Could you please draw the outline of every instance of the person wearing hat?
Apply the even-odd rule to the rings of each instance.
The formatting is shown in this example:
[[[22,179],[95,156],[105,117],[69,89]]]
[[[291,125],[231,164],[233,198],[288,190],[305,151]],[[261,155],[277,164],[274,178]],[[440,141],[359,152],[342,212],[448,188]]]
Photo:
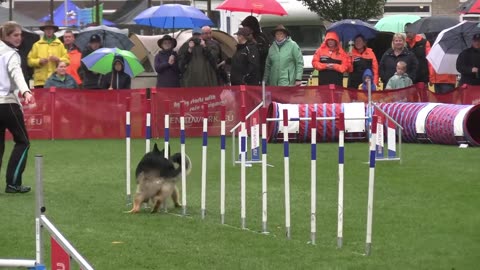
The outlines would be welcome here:
[[[34,88],[43,88],[46,81],[52,73],[56,71],[57,63],[62,62],[69,64],[69,56],[62,42],[53,34],[60,29],[53,22],[49,21],[39,28],[44,32],[44,37],[33,44],[32,48],[27,57],[28,61],[28,65],[34,69],[33,79],[34,79]]]
[[[303,58],[301,50],[297,43],[291,39],[289,31],[282,25],[278,25],[275,29],[272,30],[272,34],[275,38],[274,43],[270,46],[265,65],[264,80],[267,85],[278,86],[299,86],[301,83],[303,72]]]
[[[259,52],[253,40],[252,33],[250,29],[246,27],[239,29],[237,33],[235,33],[238,42],[236,51],[231,60],[231,68],[230,75],[231,85],[261,85],[261,68]]]
[[[480,77],[479,73],[480,65],[480,33],[476,33],[478,34],[473,35],[471,47],[464,50],[460,53],[457,59],[456,66],[457,71],[460,73],[461,77],[459,83],[460,87],[465,84],[472,85],[480,85]]]
[[[192,37],[181,46],[178,53],[178,61],[180,72],[182,73],[181,84],[184,87],[202,87],[217,86],[219,85],[217,75],[218,51],[212,46],[208,46],[204,39],[201,36],[202,33],[200,28],[194,28],[192,32]]]
[[[180,73],[177,62],[178,54],[173,50],[177,45],[177,41],[169,35],[165,35],[157,41],[157,45],[159,46],[160,50],[155,57],[155,63],[154,67],[157,74],[157,80],[156,87],[180,87]]]
[[[90,71],[82,61],[81,65],[77,72],[82,80],[84,89],[101,89],[101,74],[94,72]],[[90,38],[87,47],[82,52],[82,59],[101,47],[101,37],[97,34],[93,34]]]

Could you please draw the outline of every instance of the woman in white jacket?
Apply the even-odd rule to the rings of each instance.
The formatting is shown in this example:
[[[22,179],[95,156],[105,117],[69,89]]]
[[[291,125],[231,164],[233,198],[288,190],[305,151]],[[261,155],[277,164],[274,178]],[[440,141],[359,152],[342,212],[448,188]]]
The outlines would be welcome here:
[[[26,165],[27,155],[30,143],[24,121],[23,113],[16,89],[24,97],[26,104],[36,102],[31,92],[25,81],[21,67],[21,59],[16,49],[22,42],[22,29],[20,25],[11,21],[3,23],[0,27],[0,125],[0,168],[2,163],[3,155],[5,148],[5,133],[7,128],[13,136],[15,144],[8,163],[6,175],[6,193],[25,193],[31,191],[30,187],[22,185],[22,175]]]

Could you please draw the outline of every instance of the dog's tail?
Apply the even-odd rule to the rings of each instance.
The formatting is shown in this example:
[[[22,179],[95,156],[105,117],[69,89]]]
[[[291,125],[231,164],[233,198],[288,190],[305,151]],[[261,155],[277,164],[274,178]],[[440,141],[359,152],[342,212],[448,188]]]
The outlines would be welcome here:
[[[179,166],[177,167],[176,165],[175,173],[175,177],[178,176],[180,176],[182,172],[181,163],[181,155],[180,153],[176,153],[171,157],[171,161],[175,164]],[[186,175],[189,175],[192,169],[192,164],[190,159],[188,155],[185,155],[185,169]]]

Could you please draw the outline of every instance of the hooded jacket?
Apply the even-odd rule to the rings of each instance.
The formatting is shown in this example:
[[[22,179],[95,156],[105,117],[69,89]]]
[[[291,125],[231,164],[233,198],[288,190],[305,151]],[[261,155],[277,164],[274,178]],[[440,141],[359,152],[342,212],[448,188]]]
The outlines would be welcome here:
[[[57,76],[56,72],[54,72],[47,80],[44,86],[46,88],[52,87],[73,89],[78,88],[78,85],[73,77],[67,73],[63,79],[63,80]]]
[[[112,72],[107,73],[102,79],[101,82],[101,89],[110,89],[108,88],[117,89],[130,89],[131,87],[131,80],[130,76],[126,73],[124,71],[125,64],[124,63],[124,59],[122,56],[116,55],[112,63]],[[116,71],[115,66],[116,63],[121,63],[122,67],[120,71]]]
[[[33,76],[34,80],[34,86],[43,86],[48,77],[56,70],[56,63],[51,61],[43,65],[40,64],[40,59],[44,58],[47,59],[51,56],[55,56],[59,58],[63,62],[69,65],[69,57],[65,48],[63,44],[59,39],[55,37],[52,41],[48,41],[44,38],[42,38],[33,44],[32,48],[28,55],[28,65],[33,68],[34,68],[34,72]]]
[[[377,59],[374,53],[371,48],[366,48],[361,53],[354,47],[352,51],[351,61],[350,59],[351,64],[348,71],[349,72],[348,85],[349,88],[357,88],[364,81],[363,78],[367,69],[370,69],[370,72],[373,72],[372,80],[372,84],[377,85],[379,80],[378,65]]]
[[[397,56],[394,54],[394,50],[390,47],[384,54],[380,60],[379,69],[380,77],[384,85],[386,85],[391,77],[395,74],[397,62],[404,61],[407,65],[407,73],[411,80],[415,81],[416,74],[418,66],[418,61],[415,55],[405,47],[402,52]]]
[[[287,37],[282,45],[279,46],[275,41],[271,46],[266,60],[264,78],[266,84],[273,86],[294,86],[296,81],[301,81],[303,73],[303,58],[301,50],[297,43],[293,41],[290,37]]]
[[[230,73],[231,75],[230,79],[232,85],[259,85],[261,81],[260,60],[258,49],[252,41],[248,41],[244,44],[237,44],[237,49],[231,60],[231,69]]]
[[[395,73],[389,80],[386,86],[385,85],[385,90],[390,89],[398,89],[405,88],[412,85],[413,83],[410,77],[405,73],[401,75]]]
[[[272,42],[265,33],[261,32],[260,26],[258,21],[255,17],[250,15],[245,18],[241,23],[242,26],[250,28],[252,31],[252,35],[258,50],[260,58],[260,73],[261,71],[260,77],[262,78],[264,74],[266,58],[267,58],[270,46],[271,46]]]
[[[367,76],[371,78],[371,89],[372,91],[376,91],[376,85],[374,82],[374,76],[372,72],[373,71],[369,69],[365,69],[365,70],[362,76],[362,80],[361,89],[364,90],[368,90],[368,85],[365,80],[365,79]]]
[[[347,71],[350,65],[350,61],[348,56],[340,45],[340,41],[338,35],[334,32],[328,32],[323,43],[321,45],[316,51],[313,57],[312,62],[312,67],[319,71],[318,79],[319,81],[319,85],[325,85],[334,84],[343,87],[343,73]],[[335,40],[337,44],[336,48],[334,50],[330,50],[327,45],[328,40]],[[328,65],[333,63],[333,68],[329,70]]]

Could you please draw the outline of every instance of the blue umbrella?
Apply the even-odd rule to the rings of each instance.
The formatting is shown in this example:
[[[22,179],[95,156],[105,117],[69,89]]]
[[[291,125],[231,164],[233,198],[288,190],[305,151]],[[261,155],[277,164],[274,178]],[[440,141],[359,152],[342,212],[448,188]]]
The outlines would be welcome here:
[[[346,19],[334,23],[327,28],[327,32],[331,31],[336,32],[340,39],[345,42],[352,40],[358,35],[362,35],[366,40],[374,38],[378,32],[373,26],[367,23],[357,19]]]
[[[206,26],[212,26],[213,23],[203,12],[192,6],[188,6],[179,4],[165,4],[163,5],[149,8],[142,12],[134,18],[136,24],[143,25],[165,29],[187,29]]]

